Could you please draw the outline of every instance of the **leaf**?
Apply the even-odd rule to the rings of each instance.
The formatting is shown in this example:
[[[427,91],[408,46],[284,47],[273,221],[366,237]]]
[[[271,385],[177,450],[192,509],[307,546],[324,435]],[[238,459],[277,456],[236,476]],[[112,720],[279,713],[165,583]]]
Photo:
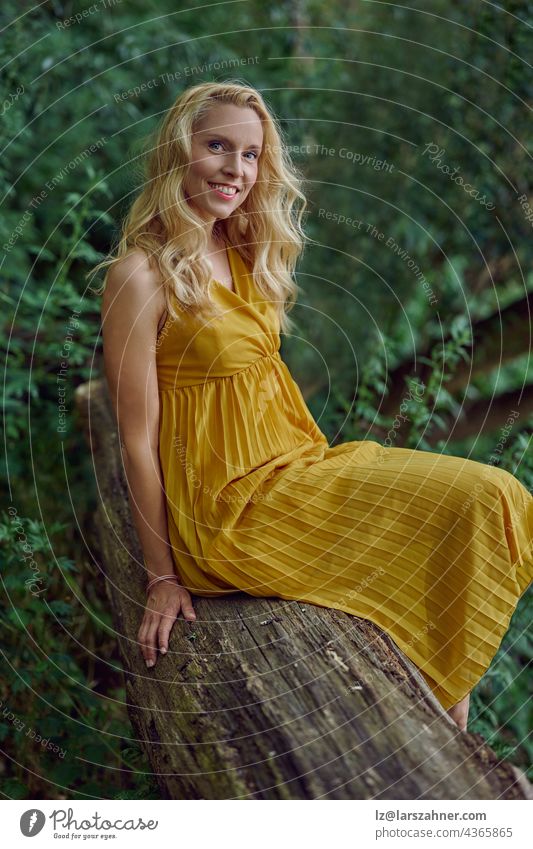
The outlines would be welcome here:
[[[32,254],[36,255],[41,260],[45,260],[54,261],[56,258],[54,254],[49,249],[42,245],[37,245],[31,244],[26,246],[28,251]]]
[[[82,195],[76,192],[71,192],[66,195],[65,202],[66,206],[74,206],[78,204],[82,199]]]
[[[73,615],[73,606],[69,603],[62,600],[54,600],[49,603],[50,609],[59,616],[69,617]]]
[[[8,799],[25,799],[29,798],[29,787],[17,779],[13,778],[8,778],[10,779],[3,780],[0,785],[2,792]]]

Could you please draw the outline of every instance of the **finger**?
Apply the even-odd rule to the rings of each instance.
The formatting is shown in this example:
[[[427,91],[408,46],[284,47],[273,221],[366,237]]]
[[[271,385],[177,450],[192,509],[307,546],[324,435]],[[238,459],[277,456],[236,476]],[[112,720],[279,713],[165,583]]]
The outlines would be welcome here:
[[[145,611],[143,619],[139,628],[137,637],[139,645],[144,656],[146,650],[148,647],[148,638],[152,616],[151,612]]]
[[[196,619],[196,614],[194,610],[191,602],[182,601],[181,610],[185,619],[192,621]]]
[[[159,625],[159,617],[155,617],[150,623],[145,641],[145,650],[144,654],[147,667],[154,666],[157,658],[156,641],[157,633]]]
[[[138,632],[137,638],[138,644],[140,648],[143,659],[145,659],[146,641],[146,637],[147,629],[143,620]]]
[[[175,609],[170,611],[170,609],[163,613],[160,623],[158,634],[159,649],[162,654],[166,653],[168,649],[169,635],[176,619],[177,613]]]
[[[139,633],[138,641],[143,659],[146,663],[149,657],[149,645],[147,636],[147,632],[142,633],[144,634]]]
[[[193,607],[190,593],[186,590],[183,590],[180,597],[181,605],[181,611],[183,614],[184,618],[192,620],[196,619],[196,615]]]

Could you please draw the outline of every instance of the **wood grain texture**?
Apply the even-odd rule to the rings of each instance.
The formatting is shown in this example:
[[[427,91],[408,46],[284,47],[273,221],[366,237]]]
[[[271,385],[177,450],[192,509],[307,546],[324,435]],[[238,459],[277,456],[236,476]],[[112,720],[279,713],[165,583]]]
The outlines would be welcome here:
[[[172,631],[168,654],[147,670],[135,640],[143,611],[145,581],[140,549],[131,518],[115,420],[104,381],[95,380],[80,386],[76,393],[78,415],[93,456],[99,507],[94,522],[98,535],[98,557],[117,636],[118,649],[125,672],[126,702],[134,734],[148,757],[163,799],[466,799],[533,798],[531,785],[512,764],[499,760],[480,736],[459,732],[411,662],[399,650],[389,636],[369,622],[338,611],[293,601],[254,598],[240,592],[225,598],[193,598],[198,619],[193,624],[178,618]]]

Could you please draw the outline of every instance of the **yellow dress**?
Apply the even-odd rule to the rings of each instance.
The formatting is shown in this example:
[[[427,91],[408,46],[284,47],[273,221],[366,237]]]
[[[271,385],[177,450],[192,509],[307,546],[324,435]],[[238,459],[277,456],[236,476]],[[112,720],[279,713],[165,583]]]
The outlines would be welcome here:
[[[513,475],[496,467],[458,457],[397,447],[385,448],[373,440],[354,441],[331,447],[313,418],[280,353],[279,320],[272,304],[263,298],[236,247],[227,249],[235,292],[212,280],[213,292],[225,310],[222,321],[213,321],[203,329],[191,317],[176,323],[169,317],[157,339],[156,357],[160,402],[159,453],[166,495],[169,533],[177,574],[193,596],[221,596],[238,590],[254,596],[274,596],[338,609],[377,623],[415,664],[446,709],[467,695],[488,667],[506,631],[518,600],[533,578],[533,497]]]

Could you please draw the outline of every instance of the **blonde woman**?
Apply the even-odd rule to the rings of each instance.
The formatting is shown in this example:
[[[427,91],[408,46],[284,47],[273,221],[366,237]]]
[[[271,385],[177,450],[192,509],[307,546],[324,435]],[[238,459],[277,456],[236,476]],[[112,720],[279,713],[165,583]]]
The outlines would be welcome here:
[[[102,309],[105,368],[120,435],[133,515],[143,552],[147,582],[146,607],[137,636],[148,667],[168,650],[169,634],[178,615],[195,620],[192,596],[220,596],[241,590],[254,596],[275,596],[336,608],[377,623],[416,665],[459,728],[466,729],[469,692],[487,668],[500,643],[518,601],[532,579],[533,497],[512,474],[478,462],[422,451],[384,447],[370,439],[329,447],[280,355],[280,333],[291,330],[289,314],[298,293],[292,274],[304,244],[302,180],[289,159],[281,130],[259,92],[235,80],[193,86],[180,95],[165,116],[147,160],[146,180],[125,221],[117,251],[108,259]]]

